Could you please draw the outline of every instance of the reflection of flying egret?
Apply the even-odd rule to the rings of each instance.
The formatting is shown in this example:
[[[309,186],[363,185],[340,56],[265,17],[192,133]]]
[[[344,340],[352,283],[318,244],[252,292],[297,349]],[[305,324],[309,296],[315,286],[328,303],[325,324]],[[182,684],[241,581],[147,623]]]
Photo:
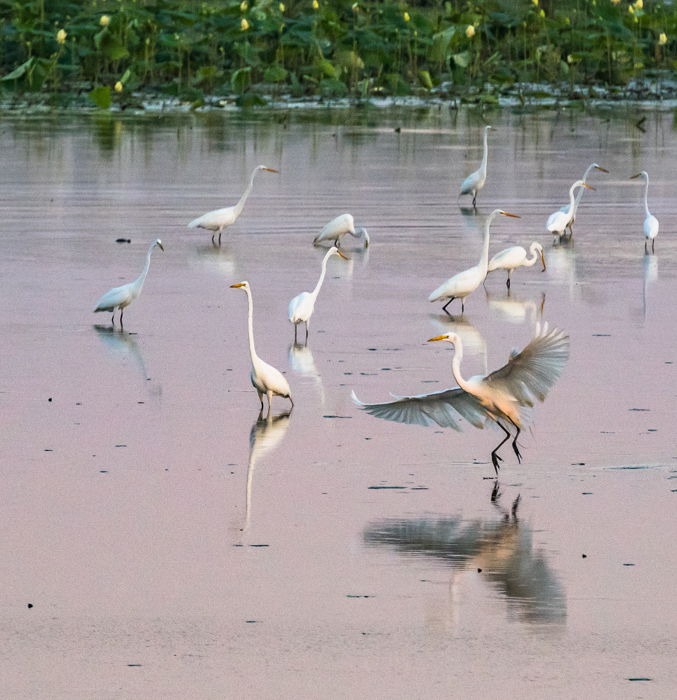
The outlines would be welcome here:
[[[488,131],[494,127],[488,125],[484,127],[483,142],[483,155],[480,168],[468,176],[461,185],[459,196],[469,194],[473,195],[472,204],[474,208],[476,205],[476,198],[479,191],[485,184],[487,172],[488,152]]]
[[[289,398],[292,408],[294,404],[291,395],[289,384],[281,372],[271,365],[262,360],[256,353],[253,334],[253,304],[250,286],[247,280],[233,285],[229,287],[243,289],[247,295],[248,303],[248,334],[250,354],[252,365],[250,373],[250,380],[257,392],[262,410],[264,406],[263,395],[268,395],[268,413],[270,413],[273,394]]]
[[[490,230],[490,225],[497,214],[520,219],[518,215],[509,213],[496,208],[485,220],[483,246],[478,264],[453,276],[429,295],[429,302],[447,300],[442,309],[446,312],[446,307],[456,298],[461,299],[462,313],[464,310],[464,298],[476,290],[486,277],[487,273]]]
[[[569,228],[571,232],[575,220],[576,214],[584,192],[584,188],[580,188],[576,194],[570,222],[569,223]],[[596,163],[592,163],[586,169],[581,179],[586,183],[589,176],[593,169],[595,169],[608,174],[609,171]],[[566,204],[560,208],[560,211],[565,212],[569,211],[570,204]]]
[[[582,180],[578,180],[571,185],[569,192],[569,205],[563,210],[561,209],[554,212],[548,217],[546,224],[547,230],[559,236],[565,235],[566,229],[572,223],[575,212],[575,195],[574,193],[577,188],[584,188],[594,190],[596,189]]]
[[[290,412],[285,412],[275,416],[268,414],[266,418],[259,414],[250,431],[250,448],[247,473],[246,491],[245,522],[243,530],[247,529],[250,523],[252,507],[253,481],[255,469],[257,462],[270,452],[275,449],[284,437],[288,429]]]
[[[202,228],[213,232],[212,237],[212,242],[214,242],[214,236],[218,231],[218,243],[221,244],[221,235],[224,228],[233,224],[237,220],[243,209],[246,201],[253,187],[255,175],[260,171],[275,173],[279,171],[267,167],[263,165],[258,165],[252,172],[250,178],[249,183],[236,205],[232,206],[210,211],[191,221],[188,225],[189,228]]]
[[[152,250],[156,246],[165,251],[160,239],[157,239],[152,243],[147,251],[145,265],[141,274],[134,282],[112,288],[101,297],[97,303],[94,312],[112,311],[112,322],[114,325],[114,316],[116,308],[120,310],[120,323],[121,329],[123,324],[123,314],[124,308],[131,304],[141,293],[149,269]]]
[[[507,270],[507,275],[506,286],[510,289],[511,281],[511,272],[518,267],[523,266],[532,267],[540,256],[543,271],[547,270],[544,255],[543,246],[539,243],[535,241],[531,243],[529,250],[531,257],[527,257],[527,251],[521,246],[514,246],[503,250],[493,256],[488,262],[487,273],[491,272],[498,269],[503,269]]]
[[[486,376],[474,376],[466,380],[459,371],[464,349],[457,334],[451,333],[432,338],[428,341],[447,341],[455,347],[452,363],[452,373],[458,387],[427,394],[405,397],[395,397],[395,401],[373,404],[365,404],[359,401],[353,391],[352,398],[357,405],[376,417],[403,423],[449,427],[459,430],[456,420],[458,414],[476,427],[482,428],[487,419],[497,424],[506,435],[491,453],[492,463],[497,474],[502,458],[496,453],[511,436],[509,425],[516,429],[511,444],[519,462],[521,457],[516,441],[527,416],[521,409],[533,406],[535,399],[542,401],[561,373],[569,352],[569,339],[562,331],[555,329],[549,331],[546,323],[541,328],[539,323],[534,337],[520,353],[513,351],[506,365]]]
[[[313,244],[317,245],[331,240],[336,247],[340,247],[340,238],[347,234],[357,238],[364,237],[364,247],[367,248],[370,243],[370,238],[366,228],[362,227],[355,228],[354,219],[351,214],[346,213],[336,217],[326,224],[313,240]]]
[[[316,285],[312,292],[302,292],[289,301],[288,312],[288,317],[290,322],[294,324],[294,338],[296,342],[298,323],[305,323],[305,337],[307,342],[308,334],[309,322],[314,310],[314,306],[325,277],[328,260],[332,255],[337,255],[346,260],[348,259],[336,246],[332,246],[327,252],[322,260],[320,276]]]
[[[659,231],[659,223],[656,217],[651,214],[648,207],[648,199],[649,177],[648,172],[644,170],[630,177],[631,179],[636,178],[643,177],[645,181],[644,203],[645,209],[645,218],[643,223],[643,227],[645,239],[645,250],[646,252],[648,242],[651,241],[651,246],[652,252],[654,251],[655,241]]]

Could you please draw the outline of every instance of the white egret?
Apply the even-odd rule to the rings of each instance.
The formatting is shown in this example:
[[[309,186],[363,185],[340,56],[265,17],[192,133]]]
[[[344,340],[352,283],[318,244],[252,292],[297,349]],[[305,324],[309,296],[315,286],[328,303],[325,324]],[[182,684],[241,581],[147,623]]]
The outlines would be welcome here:
[[[566,228],[570,226],[575,212],[575,195],[574,193],[577,188],[584,188],[594,190],[596,189],[582,180],[578,180],[571,185],[569,192],[569,205],[565,209],[561,209],[554,212],[548,217],[546,225],[547,230],[561,237],[565,234]]]
[[[464,312],[464,298],[477,289],[483,282],[487,275],[490,226],[494,218],[499,214],[515,218],[522,218],[517,215],[509,213],[496,208],[485,220],[483,244],[482,250],[478,264],[451,277],[429,295],[429,301],[433,302],[447,299],[443,307],[444,312],[448,304],[455,299],[461,299],[462,313]]]
[[[346,213],[334,218],[325,225],[313,240],[313,246],[328,241],[332,241],[337,248],[340,247],[340,238],[345,235],[349,234],[356,238],[363,237],[365,242],[364,248],[367,248],[370,243],[370,237],[365,227],[355,227],[353,215]]]
[[[188,225],[189,228],[201,228],[214,232],[212,235],[212,242],[214,242],[214,236],[218,231],[218,242],[221,243],[221,236],[224,228],[233,224],[240,215],[244,207],[246,201],[253,187],[254,179],[258,171],[274,173],[278,173],[279,171],[259,164],[252,172],[250,178],[249,183],[236,205],[210,211],[191,221]]]
[[[459,197],[471,193],[473,197],[472,204],[474,208],[476,205],[476,198],[479,191],[485,184],[487,172],[488,154],[488,131],[494,127],[488,125],[484,127],[483,142],[483,155],[480,168],[468,176],[461,185]]]
[[[288,316],[290,323],[294,324],[294,338],[296,342],[298,324],[305,323],[305,337],[307,342],[308,334],[309,322],[314,310],[315,303],[323,283],[326,273],[327,264],[330,257],[336,255],[348,261],[348,259],[337,246],[332,246],[327,252],[322,260],[320,276],[316,285],[312,292],[302,292],[289,301],[288,310]]]
[[[527,257],[527,251],[521,246],[515,246],[507,248],[494,255],[488,262],[487,273],[500,269],[507,269],[507,276],[506,285],[509,290],[511,283],[511,272],[515,269],[522,266],[529,267],[533,266],[539,257],[543,266],[542,271],[546,271],[546,266],[543,247],[539,242],[533,241],[529,249],[530,257]]]
[[[572,233],[572,228],[575,221],[576,214],[584,192],[584,188],[580,188],[576,194],[571,219],[569,223],[569,229]],[[581,179],[586,183],[589,176],[593,169],[595,169],[608,174],[610,172],[605,168],[596,163],[591,163],[586,169]],[[570,204],[566,204],[560,208],[560,211],[565,212],[569,211]]]
[[[655,241],[659,231],[659,223],[656,217],[651,214],[648,207],[648,199],[649,177],[648,172],[644,170],[630,177],[632,179],[642,177],[645,179],[644,204],[645,208],[645,218],[643,223],[643,227],[645,239],[645,252],[647,249],[647,244],[650,240],[652,252],[654,251]]]
[[[427,394],[405,397],[395,396],[395,400],[383,403],[364,404],[352,393],[353,400],[360,408],[377,417],[402,423],[448,427],[459,430],[456,420],[459,415],[480,429],[489,420],[493,421],[506,435],[491,453],[492,463],[497,474],[502,460],[497,453],[501,446],[512,437],[512,446],[519,462],[522,458],[517,445],[517,439],[528,415],[525,409],[534,405],[535,398],[542,401],[561,373],[569,353],[569,338],[559,329],[548,330],[547,324],[538,324],[534,337],[519,354],[514,350],[506,365],[486,376],[478,375],[466,380],[461,374],[460,367],[463,354],[462,342],[454,332],[431,338],[427,342],[446,341],[455,347],[452,363],[452,373],[458,387]],[[516,430],[513,437],[510,431],[511,427]]]
[[[164,252],[164,248],[160,239],[156,239],[150,246],[147,252],[144,269],[138,278],[133,282],[120,286],[112,288],[101,297],[97,303],[94,312],[100,312],[107,311],[112,312],[112,322],[114,326],[114,317],[116,308],[120,310],[120,326],[123,327],[123,312],[124,308],[130,305],[141,293],[149,269],[152,250],[157,246]]]
[[[279,370],[262,360],[256,353],[253,332],[253,304],[250,284],[246,281],[230,285],[230,287],[242,289],[246,293],[248,300],[248,333],[249,347],[252,366],[250,372],[250,380],[257,392],[262,410],[264,406],[263,396],[268,395],[268,413],[270,412],[273,394],[289,399],[292,407],[294,403],[292,399],[289,385],[286,379]]]

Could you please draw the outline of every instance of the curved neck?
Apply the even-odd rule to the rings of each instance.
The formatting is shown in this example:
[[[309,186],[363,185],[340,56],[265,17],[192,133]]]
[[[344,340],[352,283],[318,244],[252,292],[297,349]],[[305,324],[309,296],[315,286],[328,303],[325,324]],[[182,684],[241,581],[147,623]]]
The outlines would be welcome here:
[[[460,367],[463,357],[463,345],[459,338],[457,338],[454,343],[454,355],[452,359],[452,374],[456,382],[460,388],[469,393],[473,393],[469,390],[469,386],[461,374]]]
[[[527,266],[533,266],[536,262],[540,254],[535,246],[530,246],[530,256],[525,260],[524,264]]]
[[[317,283],[311,294],[315,298],[317,298],[325,277],[328,260],[333,253],[330,250],[324,257],[322,263],[321,269],[321,273]]]
[[[152,251],[156,243],[153,243],[149,248],[146,255],[146,259],[143,271],[137,279],[133,284],[137,293],[141,291],[142,288],[149,269]]]
[[[258,171],[258,168],[255,168],[251,174],[249,182],[247,187],[240,198],[234,208],[236,216],[239,216],[243,209],[246,201],[252,189],[254,181],[255,176]]]
[[[253,302],[251,292],[248,287],[244,287],[248,301],[248,335],[250,354],[253,365],[258,358],[255,349],[253,331]]]
[[[644,200],[645,212],[648,217],[650,213],[648,206],[648,197],[649,179],[648,175],[645,175],[645,185]]]
[[[489,131],[486,127],[484,131],[483,144],[483,155],[480,167],[480,169],[485,175],[488,161],[488,131]]]

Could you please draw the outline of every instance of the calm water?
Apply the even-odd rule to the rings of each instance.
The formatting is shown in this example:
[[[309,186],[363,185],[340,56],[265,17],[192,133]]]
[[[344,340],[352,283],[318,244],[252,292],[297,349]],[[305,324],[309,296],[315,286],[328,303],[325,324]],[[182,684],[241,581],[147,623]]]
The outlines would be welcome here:
[[[436,109],[159,117],[4,117],[0,123],[2,230],[0,264],[5,300],[0,312],[2,531],[2,686],[10,697],[390,697],[486,697],[496,693],[526,697],[673,697],[677,691],[674,593],[677,486],[674,405],[677,383],[675,130],[669,113],[640,113],[562,114],[491,113],[489,175],[475,214],[455,198],[460,181],[480,163],[482,124],[478,114]],[[570,362],[522,440],[523,464],[506,449],[499,496],[493,501],[489,453],[499,433],[468,428],[462,433],[381,422],[353,408],[351,389],[368,402],[450,386],[450,348],[424,340],[453,329],[465,340],[464,374],[493,370],[530,338],[539,319],[565,329],[571,336]],[[483,217],[497,206],[523,216],[494,222],[490,252],[538,239],[545,247],[547,266],[516,271],[510,296],[499,272],[466,301],[466,315],[449,317],[426,298],[444,279],[478,261]],[[366,253],[350,240],[351,260],[331,259],[306,347],[295,347],[285,311],[289,298],[315,285],[323,253],[310,244],[322,224],[346,210],[369,230],[373,243]],[[257,420],[258,401],[248,379],[245,296],[227,285],[246,279],[252,284],[257,351],[288,376],[297,406],[289,417],[280,398],[270,419]],[[91,313],[101,293],[140,274],[149,242],[160,237],[167,252],[155,251],[142,297],[125,312],[125,332],[110,329],[109,315]],[[185,229],[195,215],[236,202],[255,164],[280,169],[280,175],[259,175],[243,214],[215,249],[207,232]],[[566,202],[568,187],[594,160],[611,172],[594,174],[577,216],[573,245],[555,245],[545,229],[546,216]],[[662,223],[654,255],[643,255],[643,184],[627,177],[644,168],[650,172],[649,207]]]

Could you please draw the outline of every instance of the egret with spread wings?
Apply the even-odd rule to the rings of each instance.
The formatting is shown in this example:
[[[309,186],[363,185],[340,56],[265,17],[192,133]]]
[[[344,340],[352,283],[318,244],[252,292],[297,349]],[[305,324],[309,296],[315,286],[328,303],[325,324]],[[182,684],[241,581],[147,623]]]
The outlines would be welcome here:
[[[502,459],[497,452],[512,436],[512,446],[517,458],[521,462],[517,439],[527,418],[526,409],[532,407],[536,399],[543,401],[561,373],[569,355],[569,338],[562,330],[550,329],[545,325],[537,325],[536,334],[521,352],[514,351],[505,365],[486,376],[478,375],[465,380],[460,369],[463,353],[462,342],[456,334],[450,333],[429,339],[429,342],[446,341],[454,345],[455,351],[452,361],[452,375],[459,386],[434,393],[404,397],[395,396],[395,400],[383,403],[361,403],[353,391],[352,397],[357,406],[377,417],[392,421],[426,426],[433,425],[460,430],[457,420],[460,416],[476,427],[483,428],[487,420],[493,421],[506,435],[490,454],[497,475]],[[514,428],[514,437],[510,431]]]

